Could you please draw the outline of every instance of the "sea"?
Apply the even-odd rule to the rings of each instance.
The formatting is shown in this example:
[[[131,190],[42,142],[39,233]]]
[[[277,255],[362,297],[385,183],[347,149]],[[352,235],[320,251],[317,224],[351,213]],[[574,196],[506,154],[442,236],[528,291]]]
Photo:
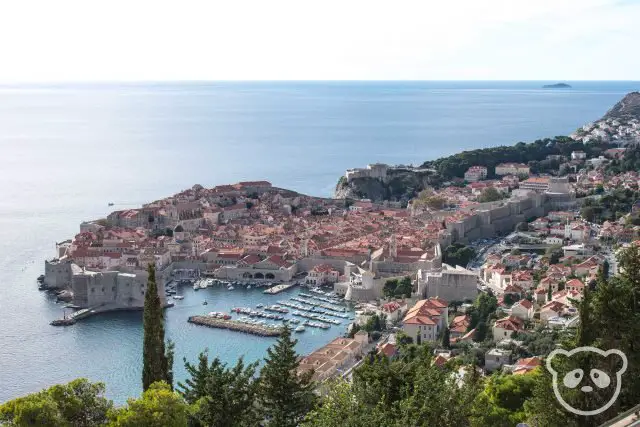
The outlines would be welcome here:
[[[572,89],[542,89],[543,82],[221,82],[0,85],[0,402],[80,377],[105,382],[107,396],[119,404],[141,393],[142,313],[114,313],[94,317],[67,328],[50,327],[49,322],[62,316],[63,310],[48,293],[37,291],[36,277],[44,271],[43,261],[54,256],[55,242],[74,237],[81,221],[103,217],[112,210],[135,207],[199,184],[207,187],[244,180],[270,180],[274,185],[317,196],[329,196],[345,169],[377,162],[420,165],[423,161],[466,150],[569,134],[583,124],[598,119],[626,93],[640,88],[640,82],[570,82]],[[202,349],[232,365],[241,356],[248,362],[262,359],[275,340],[187,324],[188,316],[286,299],[301,291],[296,289],[271,297],[258,290],[212,288],[196,292],[185,287],[183,300],[166,310],[166,336],[176,343],[175,379],[184,380],[183,358],[194,362]],[[298,352],[305,355],[345,332],[343,325],[326,331],[310,330],[296,335]]]

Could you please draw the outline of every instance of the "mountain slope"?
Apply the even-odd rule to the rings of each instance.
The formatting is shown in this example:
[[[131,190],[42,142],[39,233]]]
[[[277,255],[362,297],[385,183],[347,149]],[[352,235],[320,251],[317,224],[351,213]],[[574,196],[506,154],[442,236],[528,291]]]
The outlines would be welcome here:
[[[640,92],[631,92],[626,95],[608,111],[602,119],[604,120],[609,119],[632,119],[634,118],[640,120]]]

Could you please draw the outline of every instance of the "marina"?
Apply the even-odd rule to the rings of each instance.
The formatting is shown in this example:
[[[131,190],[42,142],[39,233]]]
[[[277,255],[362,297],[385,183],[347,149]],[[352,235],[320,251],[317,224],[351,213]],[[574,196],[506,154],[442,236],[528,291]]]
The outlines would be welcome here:
[[[187,322],[200,324],[220,329],[225,329],[264,336],[276,336],[272,333],[289,324],[298,333],[305,331],[307,327],[319,330],[328,330],[335,326],[345,326],[345,331],[351,317],[344,301],[335,297],[329,292],[325,292],[317,288],[309,289],[312,294],[299,291],[290,296],[288,300],[280,300],[275,304],[265,304],[261,302],[252,306],[239,306],[227,307],[228,313],[221,311],[216,311],[189,317]],[[180,285],[189,285],[196,291],[213,287],[219,292],[226,293],[234,289],[240,289],[242,295],[253,294],[256,290],[269,284],[260,284],[240,281],[228,282],[210,278],[197,278],[189,281],[180,280],[171,283],[166,287],[174,299],[182,299],[176,293]],[[291,289],[299,283],[288,283],[273,286],[261,293],[281,293]],[[202,305],[208,305],[208,300],[203,300]],[[276,323],[266,323],[272,320]]]

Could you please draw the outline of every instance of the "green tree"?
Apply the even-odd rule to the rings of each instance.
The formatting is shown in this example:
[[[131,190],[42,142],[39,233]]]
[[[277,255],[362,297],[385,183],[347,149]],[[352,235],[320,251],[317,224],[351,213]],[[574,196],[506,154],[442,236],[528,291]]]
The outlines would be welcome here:
[[[172,386],[173,380],[172,364],[173,360],[173,345],[170,343],[166,351],[165,349],[163,315],[161,303],[155,278],[155,266],[151,262],[148,267],[148,281],[145,296],[143,320],[144,335],[143,344],[143,390],[147,390],[153,382],[163,381]]]
[[[450,332],[448,327],[446,327],[443,332],[442,341],[442,345],[445,349],[449,349],[450,347]]]
[[[487,335],[488,330],[487,325],[485,320],[480,320],[482,321],[478,322],[475,328],[476,329],[473,337],[473,341],[476,342],[481,342],[485,340]]]
[[[410,298],[413,289],[412,286],[412,282],[410,277],[405,277],[400,280],[394,292],[394,296],[401,298]]]
[[[474,401],[473,414],[470,418],[471,426],[476,427],[490,426],[495,427],[512,427],[519,423],[524,422],[527,417],[524,406],[525,401],[532,397],[536,382],[537,370],[523,375],[504,375],[498,374],[491,376],[485,384],[484,388]]]
[[[601,273],[604,278],[607,278],[609,275],[610,265],[609,261],[605,259],[601,266]]]
[[[258,362],[245,366],[241,357],[233,368],[229,369],[216,357],[210,364],[206,350],[200,354],[198,365],[193,365],[185,360],[185,367],[190,377],[183,383],[178,384],[179,392],[189,404],[194,404],[195,408],[193,416],[199,423],[205,426],[218,427],[253,426],[259,424],[260,416],[258,409],[255,404],[259,383],[255,377]]]
[[[107,420],[107,415],[113,406],[112,402],[104,397],[105,386],[101,383],[91,383],[84,378],[74,380],[67,384],[53,386],[45,390],[6,402],[0,406],[0,425],[23,426],[81,427],[103,426]]]
[[[343,427],[348,426],[352,427],[361,426],[380,426],[389,425],[388,413],[379,405],[369,408],[361,404],[354,396],[351,384],[343,380],[339,380],[329,385],[329,390],[327,394],[315,408],[307,414],[301,427]]]
[[[560,245],[555,245],[548,248],[547,249],[545,254],[549,259],[549,263],[552,264],[557,264],[564,254],[563,253],[562,246]]]
[[[488,187],[483,190],[478,198],[478,201],[482,203],[491,202],[497,201],[503,199],[503,194],[501,194],[498,190],[493,187]]]
[[[385,296],[385,297],[390,298],[394,297],[396,293],[396,289],[398,285],[398,280],[396,279],[391,279],[386,281],[383,287],[383,292]]]
[[[551,301],[552,299],[552,289],[550,285],[549,284],[547,291],[547,301]]]
[[[172,391],[170,386],[163,382],[158,382],[151,385],[143,394],[141,398],[137,399],[129,399],[126,407],[114,411],[110,416],[109,427],[182,427],[187,426],[190,409],[179,394]]]
[[[315,402],[314,385],[312,378],[313,372],[306,372],[299,375],[297,371],[299,365],[298,356],[294,348],[298,340],[291,339],[291,330],[286,326],[277,343],[267,350],[268,355],[265,359],[265,364],[260,373],[260,390],[259,401],[263,409],[269,425],[280,427],[295,427],[300,423],[306,413],[313,407]]]
[[[463,426],[468,424],[468,418],[472,412],[472,404],[478,388],[471,384],[459,384],[452,372],[429,365],[421,365],[416,368],[415,378],[411,383],[414,391],[398,404],[398,417],[396,425],[401,426]]]
[[[465,266],[474,258],[475,254],[475,250],[473,248],[457,243],[455,243],[447,247],[443,254],[443,262],[453,266],[458,265]]]

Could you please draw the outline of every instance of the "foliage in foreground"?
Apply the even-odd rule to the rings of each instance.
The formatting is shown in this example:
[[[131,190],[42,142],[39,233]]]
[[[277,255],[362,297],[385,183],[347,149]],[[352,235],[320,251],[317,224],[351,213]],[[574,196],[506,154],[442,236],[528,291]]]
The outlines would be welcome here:
[[[143,341],[143,370],[142,374],[143,390],[147,390],[154,382],[165,381],[171,388],[173,383],[173,344],[169,343],[167,349],[165,349],[163,315],[163,308],[159,296],[155,276],[155,266],[151,263],[148,267],[148,280],[145,295],[143,319],[144,336]]]

